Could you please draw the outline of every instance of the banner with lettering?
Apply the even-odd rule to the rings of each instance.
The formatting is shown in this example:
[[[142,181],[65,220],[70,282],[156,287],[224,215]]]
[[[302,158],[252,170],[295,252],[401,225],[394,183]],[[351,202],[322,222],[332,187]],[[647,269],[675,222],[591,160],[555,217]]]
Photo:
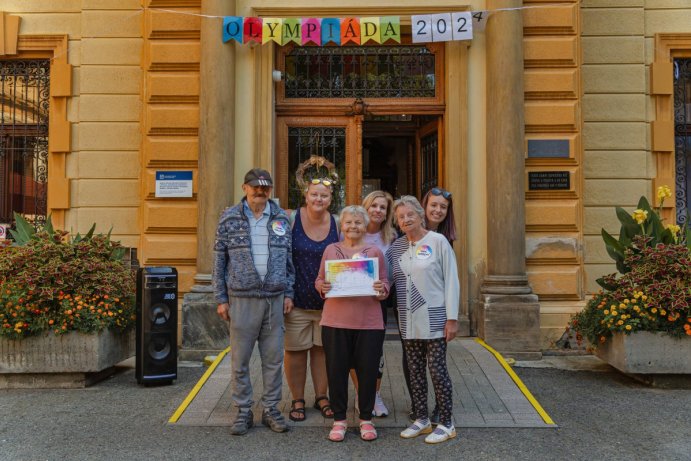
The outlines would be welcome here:
[[[369,17],[319,18],[314,17],[298,18],[275,18],[241,17],[223,17],[223,42],[234,40],[242,44],[256,43],[263,44],[271,42],[281,45],[292,43],[300,45],[364,45],[370,43],[384,44],[401,42],[400,16]],[[413,43],[418,43],[472,40],[474,31],[484,30],[490,11],[467,11],[411,16],[412,38]]]

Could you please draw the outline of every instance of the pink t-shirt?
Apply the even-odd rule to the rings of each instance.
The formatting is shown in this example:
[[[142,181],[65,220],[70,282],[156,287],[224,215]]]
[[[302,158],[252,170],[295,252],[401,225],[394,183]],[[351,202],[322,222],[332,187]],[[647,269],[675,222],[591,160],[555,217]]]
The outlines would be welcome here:
[[[336,328],[371,330],[383,330],[384,326],[380,302],[375,296],[361,296],[357,297],[344,297],[326,298],[320,325]],[[358,250],[347,247],[340,242],[328,245],[323,254],[318,277],[315,282],[315,287],[320,294],[325,275],[325,260],[351,259],[356,254],[364,258],[378,258],[379,274],[379,279],[384,285],[384,292],[388,297],[389,289],[386,261],[380,249],[373,245],[367,244]]]

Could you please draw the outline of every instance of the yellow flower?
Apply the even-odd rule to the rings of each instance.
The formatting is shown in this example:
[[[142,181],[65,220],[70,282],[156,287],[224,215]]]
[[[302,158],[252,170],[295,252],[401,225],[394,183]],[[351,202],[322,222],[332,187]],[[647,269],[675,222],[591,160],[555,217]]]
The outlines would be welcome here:
[[[679,225],[673,224],[668,224],[664,226],[666,227],[665,228],[670,230],[674,235],[678,235],[681,229]]]
[[[630,325],[626,325],[625,328],[627,330],[631,330],[632,328],[632,326]]]
[[[660,203],[662,203],[663,202],[665,198],[671,198],[672,196],[671,188],[666,185],[662,185],[657,188],[657,197]]]
[[[624,321],[623,320],[619,320],[617,323],[617,325],[621,325],[619,326],[623,325]]]
[[[629,304],[630,302],[630,300],[629,299],[625,299],[624,302],[624,304]]]
[[[639,306],[634,306],[634,311],[639,312],[640,310]]]
[[[617,311],[614,311],[614,310],[610,313],[614,316],[618,315]]]
[[[653,307],[651,310],[652,313],[656,313],[657,312],[657,308]]]
[[[661,309],[660,312],[661,315],[664,316],[666,315],[666,311],[665,309]]]
[[[636,221],[639,225],[645,222],[647,218],[648,214],[647,210],[637,209],[632,213],[632,216]]]
[[[641,299],[644,301],[646,301],[648,299],[646,295],[642,295]]]
[[[608,310],[604,310],[604,314],[607,315],[609,315],[610,311]]]

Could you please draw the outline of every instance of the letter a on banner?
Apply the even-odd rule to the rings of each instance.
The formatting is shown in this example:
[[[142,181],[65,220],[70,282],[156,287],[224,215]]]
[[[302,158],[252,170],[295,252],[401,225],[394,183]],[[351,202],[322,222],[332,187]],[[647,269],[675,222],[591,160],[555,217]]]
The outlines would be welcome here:
[[[296,18],[287,18],[283,20],[283,28],[282,39],[284,46],[291,42],[294,42],[300,45],[302,44],[301,39],[301,35],[300,20]]]
[[[385,43],[389,40],[393,40],[399,44],[401,40],[400,35],[400,17],[396,16],[389,16],[380,18],[380,31],[381,43]]]
[[[344,18],[341,24],[341,44],[345,45],[349,43],[360,44],[361,35],[360,30],[360,24],[357,18]]]
[[[381,43],[380,31],[380,17],[364,17],[360,18],[361,32],[361,44],[364,44],[371,40],[377,43]]]
[[[223,43],[227,42],[231,40],[235,40],[239,43],[243,43],[243,17],[228,16],[223,18]]]
[[[301,28],[302,30],[302,44],[305,45],[311,42],[317,45],[321,45],[321,26],[319,18],[303,18],[301,22],[302,24]]]
[[[340,19],[336,18],[323,18],[321,24],[321,42],[323,46],[330,42],[340,45],[341,41]]]
[[[262,19],[257,17],[246,17],[244,21],[243,39],[246,44],[253,41],[261,44],[262,40]]]
[[[453,40],[472,40],[473,36],[473,19],[470,12],[461,12],[459,13],[452,13],[451,16],[452,16]]]
[[[431,42],[433,41],[431,24],[432,22],[432,15],[417,15],[415,16],[411,16],[412,38],[412,43],[420,43]]]
[[[280,18],[263,18],[262,35],[262,44],[273,41],[279,45],[283,45],[282,36],[282,28],[283,20]]]

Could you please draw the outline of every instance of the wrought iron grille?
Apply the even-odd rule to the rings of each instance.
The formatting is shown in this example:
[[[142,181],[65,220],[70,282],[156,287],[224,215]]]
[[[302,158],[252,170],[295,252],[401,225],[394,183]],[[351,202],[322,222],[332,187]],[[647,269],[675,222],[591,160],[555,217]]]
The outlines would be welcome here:
[[[289,172],[295,172],[301,163],[314,155],[324,157],[335,165],[340,180],[333,187],[333,197],[330,209],[335,213],[346,205],[345,201],[346,159],[346,129],[342,127],[289,127],[288,132]],[[295,209],[302,205],[303,191],[297,186],[295,175],[289,175],[289,199],[288,208]]]
[[[435,132],[426,136],[421,139],[421,158],[422,180],[422,188],[421,195],[423,196],[432,188],[438,185],[438,134]]]
[[[435,72],[435,55],[424,46],[365,46],[353,47],[297,47],[285,56],[285,98],[407,98],[434,97],[436,89]]]
[[[48,153],[49,78],[50,60],[9,60],[0,62],[0,223],[13,223],[13,212],[20,213],[32,221],[45,222],[47,211],[47,175]]]
[[[674,59],[674,105],[675,127],[675,195],[676,217],[678,225],[683,225],[687,219],[687,212],[691,212],[689,200],[691,196],[691,182],[689,176],[691,169],[691,59]]]

